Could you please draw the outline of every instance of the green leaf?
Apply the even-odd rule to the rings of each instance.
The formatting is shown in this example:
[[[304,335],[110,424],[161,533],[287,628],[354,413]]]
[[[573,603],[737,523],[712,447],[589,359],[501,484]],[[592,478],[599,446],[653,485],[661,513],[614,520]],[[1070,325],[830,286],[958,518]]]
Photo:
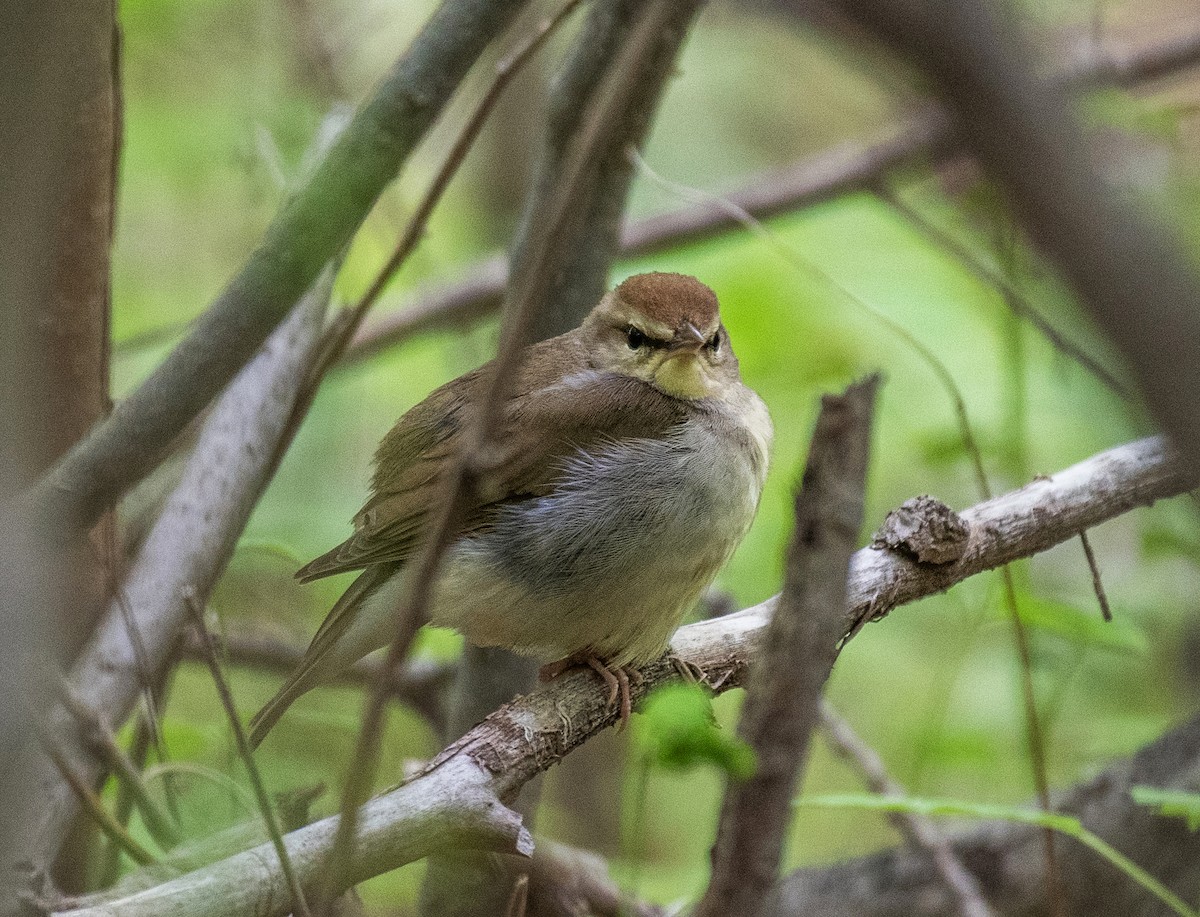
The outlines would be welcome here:
[[[1190,832],[1200,830],[1200,794],[1183,791],[1169,790],[1146,786],[1133,786],[1130,794],[1137,804],[1158,810],[1159,815],[1186,819]]]
[[[865,794],[836,794],[799,799],[795,805],[818,808],[836,808],[899,813],[929,817],[962,817],[981,820],[1014,822],[1048,828],[1080,841],[1183,917],[1200,917],[1197,912],[1151,875],[1083,826],[1076,817],[1060,813],[1045,812],[1018,807],[953,800],[906,797],[888,797]]]
[[[637,724],[637,739],[651,763],[670,770],[681,770],[704,764],[712,765],[736,780],[744,780],[753,774],[756,764],[754,752],[745,742],[724,732],[715,722],[709,696],[700,686],[676,683],[661,687],[652,693],[643,708],[643,715]]]

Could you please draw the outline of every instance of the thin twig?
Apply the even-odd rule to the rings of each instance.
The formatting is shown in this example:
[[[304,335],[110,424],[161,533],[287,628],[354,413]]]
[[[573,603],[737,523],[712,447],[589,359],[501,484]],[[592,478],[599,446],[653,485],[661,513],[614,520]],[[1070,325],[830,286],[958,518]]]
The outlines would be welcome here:
[[[1004,565],[999,571],[1001,577],[1006,605],[1018,654],[1026,736],[1035,788],[1040,808],[1047,813],[1053,812],[1045,751],[1045,743],[1033,680],[1033,667],[1028,632],[1020,613],[1016,589],[1011,567]],[[1054,830],[1047,826],[1042,831],[1046,867],[1047,899],[1052,903],[1056,917],[1066,917],[1066,904],[1062,896],[1062,885]]]
[[[637,92],[629,94],[625,108],[602,139],[595,168],[576,186],[575,199],[579,212],[569,231],[559,236],[540,273],[550,278],[529,337],[541,341],[575,328],[605,293],[614,261],[620,249],[622,217],[635,176],[623,153],[626,144],[641,145],[650,131],[655,113],[676,71],[678,55],[704,0],[677,0],[650,53],[637,63]],[[594,0],[560,68],[553,78],[546,107],[545,130],[534,156],[537,166],[528,187],[510,255],[514,276],[524,273],[524,261],[533,253],[548,204],[561,179],[567,152],[611,61],[618,54],[640,12],[640,5],[619,0]],[[472,856],[452,855],[431,858],[423,881],[419,917],[471,917],[483,913],[503,913],[513,874],[529,868],[524,861],[506,861],[498,868],[484,853]],[[466,647],[460,657],[458,676],[447,719],[446,741],[457,738],[513,696],[527,692],[535,682],[535,661],[500,648]],[[541,783],[526,786],[512,807],[532,823],[539,803]],[[532,880],[531,893],[538,891],[537,879]],[[537,912],[536,901],[529,902],[530,912]]]
[[[434,731],[439,734],[445,719],[444,694],[452,681],[457,667],[455,663],[429,660],[409,660],[387,676],[391,693],[398,700],[407,704],[428,720]],[[277,640],[230,634],[211,636],[227,664],[260,669],[280,674],[288,674],[294,671],[304,658],[304,647]],[[380,674],[381,662],[373,657],[366,657],[348,668],[327,684],[374,685]],[[203,662],[204,651],[198,636],[192,632],[185,636],[180,649],[181,658]]]
[[[942,249],[949,253],[974,276],[1001,293],[1007,306],[1037,329],[1055,349],[1084,368],[1118,396],[1128,400],[1130,392],[1109,370],[1058,331],[1038,310],[1019,289],[1005,277],[986,266],[970,249],[951,234],[935,224],[927,217],[897,194],[886,182],[880,181],[874,185],[875,195]]]
[[[1102,580],[1100,568],[1086,531],[1081,531],[1079,536],[1091,574],[1093,587],[1104,621],[1111,622],[1113,618],[1111,607]]]
[[[961,917],[995,917],[995,912],[986,901],[976,879],[963,865],[949,844],[930,819],[915,813],[895,812],[886,817],[911,845],[927,853],[939,876],[954,898]],[[856,766],[869,789],[882,796],[901,797],[907,795],[904,787],[891,778],[878,754],[857,735],[849,724],[826,700],[822,700],[820,711],[822,727],[833,749]]]
[[[671,9],[667,0],[651,0],[607,74],[564,159],[561,183],[551,197],[539,240],[532,247],[523,275],[515,278],[510,298],[506,304],[499,345],[488,382],[475,407],[476,420],[464,438],[463,449],[445,477],[438,511],[418,557],[414,558],[412,579],[403,605],[397,614],[395,631],[383,670],[391,671],[400,660],[417,626],[424,619],[442,560],[476,491],[490,470],[479,464],[487,454],[499,419],[528,340],[535,310],[542,304],[541,289],[547,281],[541,269],[554,243],[572,218],[576,185],[594,165],[599,144],[635,87],[630,76],[637,73],[635,63],[646,54]],[[377,761],[387,681],[379,678],[366,709],[344,789],[337,833],[329,857],[322,903],[332,900],[331,893],[345,880],[354,845],[359,805],[365,803]]]
[[[275,810],[255,761],[215,648],[204,620],[204,612],[194,588],[188,587],[184,600],[190,610],[203,653],[234,736],[236,748],[248,774],[263,821],[279,860],[280,866],[290,891],[292,906],[299,917],[311,917],[311,913],[285,844]]]
[[[505,917],[525,917],[529,894],[529,873],[521,873],[516,879],[513,885],[505,911]]]
[[[111,730],[89,706],[84,703],[66,681],[59,679],[58,696],[79,722],[85,734],[91,741],[92,746],[104,761],[107,767],[128,791],[152,837],[163,848],[169,850],[180,842],[182,836],[179,824],[161,810],[149,794],[137,766],[120,746]]]
[[[49,733],[39,729],[39,738],[43,748],[63,779],[71,788],[89,817],[111,841],[140,865],[147,866],[157,862],[157,858],[133,838],[126,829],[111,815],[88,783],[71,768]]]
[[[338,316],[323,340],[319,358],[315,363],[308,382],[298,401],[297,411],[301,416],[310,406],[318,385],[331,366],[341,359],[373,305],[422,238],[429,219],[508,86],[533,56],[578,6],[582,0],[568,0],[552,15],[542,20],[529,37],[508,55],[496,63],[492,81],[461,130],[438,172],[410,219],[393,252],[355,305]]]

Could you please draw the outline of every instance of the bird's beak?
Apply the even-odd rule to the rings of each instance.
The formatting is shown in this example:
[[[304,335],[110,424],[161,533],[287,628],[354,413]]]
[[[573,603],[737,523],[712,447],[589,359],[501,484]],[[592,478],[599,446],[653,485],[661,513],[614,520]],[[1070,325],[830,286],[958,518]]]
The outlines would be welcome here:
[[[670,352],[689,350],[697,353],[707,340],[702,332],[689,322],[685,321],[681,324],[667,348]]]

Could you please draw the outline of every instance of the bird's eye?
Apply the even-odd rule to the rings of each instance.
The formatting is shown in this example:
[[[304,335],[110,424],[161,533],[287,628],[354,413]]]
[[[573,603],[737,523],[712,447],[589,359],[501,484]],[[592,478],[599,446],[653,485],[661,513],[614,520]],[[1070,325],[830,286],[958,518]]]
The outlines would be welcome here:
[[[629,348],[633,350],[637,350],[645,343],[646,339],[644,334],[640,330],[633,326],[629,326],[625,332]]]
[[[720,348],[720,333],[716,332],[705,344],[705,346],[711,353],[716,354]]]

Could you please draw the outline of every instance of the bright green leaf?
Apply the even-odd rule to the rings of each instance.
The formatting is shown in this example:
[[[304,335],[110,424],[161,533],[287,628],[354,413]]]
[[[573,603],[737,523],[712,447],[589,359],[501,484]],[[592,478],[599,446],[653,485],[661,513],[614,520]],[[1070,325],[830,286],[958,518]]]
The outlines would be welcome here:
[[[638,725],[637,738],[652,763],[670,770],[683,770],[702,764],[710,764],[737,780],[744,780],[753,774],[756,764],[754,752],[747,744],[723,731],[714,720],[710,698],[699,686],[675,683],[656,689],[646,702]]]

